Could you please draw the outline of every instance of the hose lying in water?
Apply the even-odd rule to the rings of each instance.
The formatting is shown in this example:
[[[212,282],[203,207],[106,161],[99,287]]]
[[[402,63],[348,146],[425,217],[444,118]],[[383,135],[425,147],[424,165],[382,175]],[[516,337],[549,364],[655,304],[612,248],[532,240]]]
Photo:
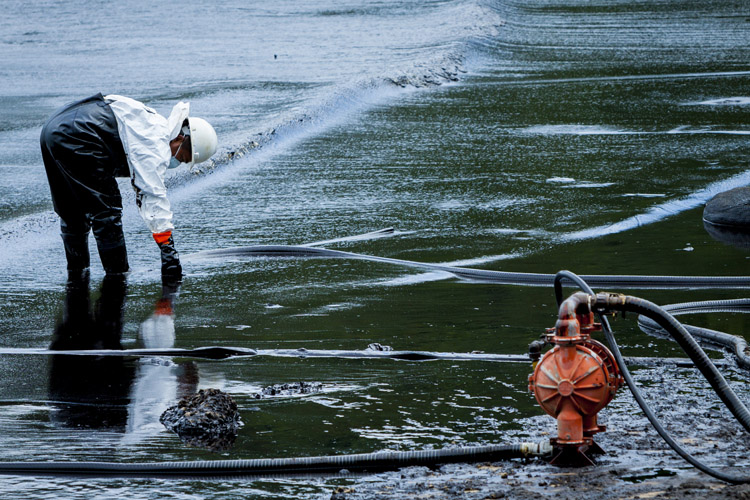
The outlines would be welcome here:
[[[229,358],[267,356],[275,357],[356,359],[390,359],[406,361],[431,361],[435,360],[454,361],[478,361],[508,363],[522,363],[527,364],[532,361],[529,355],[497,354],[479,352],[470,353],[416,351],[335,350],[287,349],[259,349],[219,346],[208,346],[190,349],[176,348],[154,348],[114,350],[106,349],[59,350],[28,348],[0,348],[0,355],[23,355],[121,357],[172,357],[220,360]],[[687,358],[627,357],[625,361],[629,364],[648,365],[670,364],[680,367],[694,367],[693,362]]]
[[[747,429],[750,422],[750,415],[743,403],[739,400],[703,350],[678,321],[663,309],[650,302],[634,297],[609,295],[611,299],[602,304],[598,299],[594,309],[599,317],[606,339],[631,392],[651,424],[670,447],[687,462],[703,472],[723,481],[737,484],[750,483],[750,476],[739,476],[725,473],[714,469],[698,460],[680,446],[663,426],[639,391],[631,374],[627,367],[606,317],[602,314],[602,310],[611,310],[628,311],[646,315],[652,319],[674,337],[690,357],[741,424]],[[603,295],[597,296],[583,279],[568,271],[561,271],[555,278],[555,290],[559,305],[562,299],[561,290],[562,277],[575,283],[585,292],[597,298]]]
[[[530,363],[529,355],[495,354],[481,352],[471,353],[419,351],[398,351],[352,350],[278,349],[258,349],[239,347],[217,346],[207,346],[190,349],[171,348],[119,349],[121,350],[107,349],[59,350],[27,348],[0,348],[0,355],[37,355],[60,356],[128,356],[139,357],[154,356],[199,358],[216,360],[239,357],[260,357],[264,356],[275,357],[315,358],[365,359],[390,359],[412,361],[447,360],[454,361],[478,361]],[[667,361],[679,364],[690,360],[675,358]]]
[[[246,257],[312,257],[357,259],[450,273],[460,278],[486,283],[544,286],[553,285],[556,275],[548,274],[484,270],[390,258],[307,246],[260,245],[204,251],[183,256],[183,260],[211,258]],[[586,275],[581,277],[594,286],[633,288],[750,288],[750,276],[726,276],[722,277],[704,276],[668,276]]]
[[[0,462],[0,474],[71,475],[119,476],[232,476],[260,476],[302,473],[338,473],[342,471],[375,471],[392,470],[409,466],[433,466],[446,463],[495,461],[549,455],[553,451],[549,441],[545,440],[538,443],[523,443],[508,445],[490,445],[431,450],[397,452],[390,451],[362,454],[275,459],[225,460],[143,463],[85,462]]]
[[[684,328],[694,337],[720,347],[728,349],[735,357],[739,366],[746,369],[750,369],[750,356],[748,352],[748,345],[744,338],[719,331],[683,324]],[[675,316],[682,314],[720,312],[750,312],[750,299],[733,299],[683,303],[663,306],[664,310]],[[638,320],[639,326],[645,333],[660,334],[666,333],[664,329],[659,326],[657,322],[645,316],[639,316]]]

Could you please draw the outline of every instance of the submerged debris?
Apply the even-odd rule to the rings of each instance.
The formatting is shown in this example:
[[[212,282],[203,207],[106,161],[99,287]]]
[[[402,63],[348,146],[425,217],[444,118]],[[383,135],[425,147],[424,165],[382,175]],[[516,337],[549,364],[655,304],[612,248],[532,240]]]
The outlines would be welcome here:
[[[177,434],[183,442],[193,446],[205,448],[214,451],[221,451],[230,448],[234,442],[237,435],[238,428],[242,425],[236,403],[231,396],[218,389],[205,389],[192,396],[181,399],[178,404],[167,409],[160,417],[160,422],[169,430]]]
[[[378,351],[393,351],[393,349],[391,346],[379,344],[380,343],[372,343],[368,345],[367,350]]]
[[[286,396],[316,393],[322,389],[322,383],[316,382],[308,382],[300,381],[300,382],[277,384],[272,385],[265,388],[260,392],[252,395],[255,399],[260,399],[269,396]]]

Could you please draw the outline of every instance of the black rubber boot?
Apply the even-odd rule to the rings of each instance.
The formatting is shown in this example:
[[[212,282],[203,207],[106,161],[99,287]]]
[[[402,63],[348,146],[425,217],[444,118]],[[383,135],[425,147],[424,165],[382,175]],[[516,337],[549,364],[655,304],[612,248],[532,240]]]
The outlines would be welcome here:
[[[86,272],[87,274],[90,264],[90,257],[88,247],[88,233],[74,233],[63,229],[61,233],[66,255],[69,280],[81,279]]]
[[[96,220],[92,221],[93,229],[97,244],[99,255],[104,269],[107,275],[125,274],[129,269],[127,254],[120,216],[107,220]]]
[[[99,253],[102,264],[107,275],[123,275],[129,271],[126,247],[123,240],[122,245],[103,249],[99,246]]]

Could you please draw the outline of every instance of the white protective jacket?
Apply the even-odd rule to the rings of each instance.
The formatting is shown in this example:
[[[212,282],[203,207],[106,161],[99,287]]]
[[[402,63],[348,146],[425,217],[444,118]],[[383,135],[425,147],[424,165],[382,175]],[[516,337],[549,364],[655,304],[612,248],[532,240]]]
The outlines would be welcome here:
[[[189,112],[189,103],[179,102],[172,109],[169,118],[165,118],[152,109],[133,99],[117,95],[108,95],[104,97],[116,118],[119,136],[126,154],[133,186],[140,214],[152,233],[162,233],[173,230],[172,214],[164,182],[165,175],[171,156],[170,141],[178,135],[182,125]]]

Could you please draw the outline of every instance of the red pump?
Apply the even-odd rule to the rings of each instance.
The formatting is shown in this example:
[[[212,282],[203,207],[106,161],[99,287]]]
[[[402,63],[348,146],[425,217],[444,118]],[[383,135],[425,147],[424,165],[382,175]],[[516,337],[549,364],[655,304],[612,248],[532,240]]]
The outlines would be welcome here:
[[[529,377],[529,390],[533,393],[543,410],[558,420],[558,437],[551,440],[555,453],[550,463],[561,465],[574,466],[593,465],[588,455],[604,452],[593,440],[593,435],[606,429],[597,423],[597,413],[611,401],[616,391],[623,383],[623,379],[612,354],[603,344],[590,338],[590,332],[602,329],[601,325],[595,322],[590,302],[595,298],[580,292],[571,296],[561,304],[556,328],[548,330],[547,341],[555,345],[553,349],[544,354]]]

